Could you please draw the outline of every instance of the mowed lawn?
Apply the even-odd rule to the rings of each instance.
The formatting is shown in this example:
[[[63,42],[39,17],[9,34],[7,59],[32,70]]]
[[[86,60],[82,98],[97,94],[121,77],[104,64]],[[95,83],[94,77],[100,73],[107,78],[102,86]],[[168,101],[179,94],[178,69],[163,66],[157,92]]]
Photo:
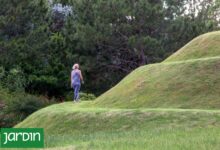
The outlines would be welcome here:
[[[112,149],[119,150],[129,149],[130,150],[149,149],[155,150],[159,149],[176,150],[186,149],[195,150],[199,149],[204,150],[210,149],[215,150],[219,149],[220,145],[220,111],[216,110],[180,109],[119,109],[93,108],[85,108],[92,102],[83,102],[79,104],[74,104],[70,102],[59,104],[50,106],[35,113],[19,124],[15,127],[42,127],[45,131],[45,147],[50,147],[47,149],[64,149],[95,150],[99,149],[112,150]]]
[[[52,149],[61,149],[61,145],[65,147],[62,149],[76,149],[83,150],[92,149],[97,150],[97,149],[101,150],[105,149],[106,150],[138,150],[142,149],[147,150],[219,150],[220,144],[220,131],[218,127],[211,127],[207,128],[195,127],[190,129],[188,128],[183,129],[177,128],[164,128],[162,129],[158,126],[153,129],[151,128],[143,130],[142,129],[122,131],[102,132],[74,135],[67,135],[67,134],[60,136],[50,136],[46,138],[46,146],[53,147],[60,147],[58,148],[49,148]]]

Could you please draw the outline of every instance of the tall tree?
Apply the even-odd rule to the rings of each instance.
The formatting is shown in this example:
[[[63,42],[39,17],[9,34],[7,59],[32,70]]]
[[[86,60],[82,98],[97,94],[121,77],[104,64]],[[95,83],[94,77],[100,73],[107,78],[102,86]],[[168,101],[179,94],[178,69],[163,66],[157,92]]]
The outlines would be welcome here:
[[[165,10],[166,14],[165,18],[165,22],[163,46],[167,52],[167,56],[171,54],[177,50],[195,37],[201,34],[212,31],[216,30],[219,28],[218,24],[219,24],[217,12],[219,7],[217,5],[217,1],[213,0],[185,0],[181,1],[171,0],[165,0]]]

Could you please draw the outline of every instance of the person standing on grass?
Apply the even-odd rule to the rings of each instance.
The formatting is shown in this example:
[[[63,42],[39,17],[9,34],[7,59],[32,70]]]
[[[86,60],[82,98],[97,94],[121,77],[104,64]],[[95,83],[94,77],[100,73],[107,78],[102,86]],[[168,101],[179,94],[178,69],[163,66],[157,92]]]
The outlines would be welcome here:
[[[81,85],[81,82],[84,83],[83,78],[81,71],[80,69],[79,71],[79,64],[74,64],[72,68],[71,77],[71,87],[73,88],[74,92],[74,96],[73,98],[74,102],[78,102],[79,100],[79,93]]]

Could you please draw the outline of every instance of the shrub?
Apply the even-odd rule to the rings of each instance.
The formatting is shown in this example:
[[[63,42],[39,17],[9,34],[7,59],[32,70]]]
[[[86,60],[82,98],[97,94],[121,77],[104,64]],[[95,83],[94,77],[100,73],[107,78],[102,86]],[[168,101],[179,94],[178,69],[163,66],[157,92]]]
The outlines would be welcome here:
[[[41,97],[30,95],[25,93],[20,90],[16,90],[16,92],[12,92],[9,88],[2,88],[1,83],[0,86],[0,128],[5,127],[12,127],[16,124],[24,119],[29,115],[34,112],[48,105],[53,103],[53,101],[50,101],[43,97]]]
[[[80,93],[80,100],[84,101],[95,100],[96,98],[97,97],[93,94],[89,93]]]
[[[1,65],[0,68],[0,81],[2,81],[2,79],[5,75],[5,70]]]
[[[36,96],[24,94],[22,94],[14,97],[8,104],[7,112],[12,112],[22,119],[23,119],[34,112],[50,104],[46,101]]]
[[[18,123],[19,118],[12,113],[9,113],[9,114],[5,112],[5,110],[1,108],[2,110],[0,113],[0,128],[4,128],[8,127],[6,128],[12,127],[17,123]]]
[[[0,84],[0,128],[5,127],[12,127],[14,124],[16,119],[14,119],[14,117],[10,114],[12,113],[9,113],[5,110],[7,110],[7,106],[6,103],[8,103],[12,98],[12,96],[7,89],[3,89]]]
[[[96,98],[96,96],[95,95],[90,93],[86,93],[80,92],[80,100],[82,101],[86,101],[95,100]],[[68,93],[67,93],[65,97],[65,100],[68,101],[72,101],[73,99],[73,95],[74,95],[73,91]]]
[[[26,80],[23,73],[21,69],[17,68],[12,69],[9,71],[4,71],[6,70],[2,67],[0,67],[0,83],[2,87],[3,85],[3,87],[8,89],[11,92],[19,91],[20,92],[24,92],[24,88],[26,84]]]

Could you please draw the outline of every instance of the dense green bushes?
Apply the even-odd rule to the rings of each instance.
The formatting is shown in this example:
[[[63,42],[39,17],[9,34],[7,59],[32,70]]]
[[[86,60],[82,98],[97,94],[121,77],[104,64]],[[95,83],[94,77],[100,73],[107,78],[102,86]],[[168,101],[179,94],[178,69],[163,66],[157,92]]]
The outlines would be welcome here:
[[[11,69],[8,71],[7,71],[2,67],[0,67],[0,83],[3,88],[7,89],[11,92],[19,91],[20,92],[24,92],[24,88],[25,88],[27,82],[26,81],[24,74],[20,68],[15,68]]]
[[[52,102],[47,100],[46,98],[40,97],[35,96],[27,94],[23,92],[16,91],[14,92],[10,92],[9,90],[3,89],[1,86],[0,88],[0,127],[11,127],[13,126],[24,119],[29,115],[38,110],[48,105],[54,103]]]
[[[23,94],[20,95],[14,94],[15,98],[14,98],[10,101],[7,104],[7,110],[9,113],[12,112],[18,116],[19,118],[23,119],[32,113],[43,107],[44,107],[49,104],[49,101],[45,99],[43,99],[39,97],[31,95]]]

